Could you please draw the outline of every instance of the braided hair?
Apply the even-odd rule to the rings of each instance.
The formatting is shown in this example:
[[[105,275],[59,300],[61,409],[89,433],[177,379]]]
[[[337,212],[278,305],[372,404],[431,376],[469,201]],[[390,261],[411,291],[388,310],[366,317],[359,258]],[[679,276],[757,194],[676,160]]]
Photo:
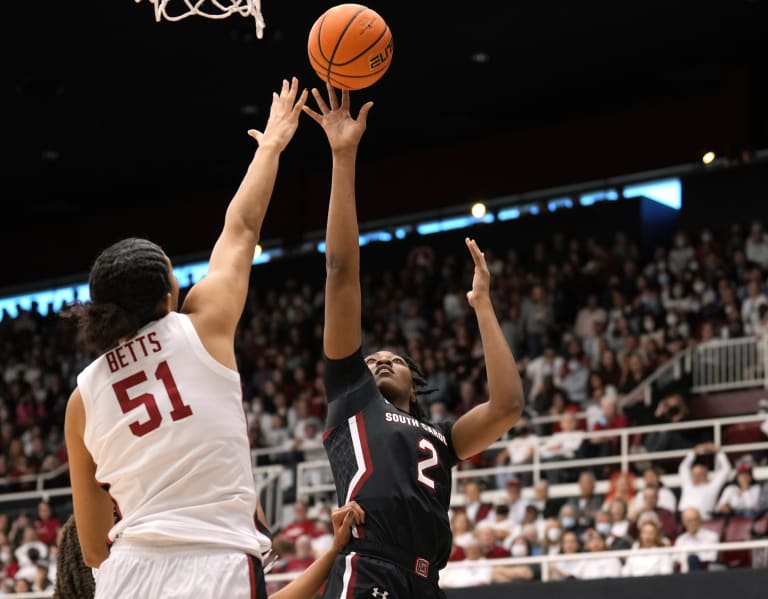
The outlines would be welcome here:
[[[420,365],[408,354],[402,353],[401,356],[405,361],[411,372],[416,399],[413,403],[413,415],[418,419],[427,419],[427,415],[420,402],[419,397],[435,392],[437,389],[429,386],[427,379]]]
[[[83,332],[87,349],[100,354],[117,345],[121,339],[133,336],[142,327],[163,315],[160,303],[171,290],[167,258],[159,246],[145,239],[127,238],[112,245],[103,251],[96,259],[89,275],[91,301],[72,305],[62,315],[75,319]]]
[[[95,592],[95,583],[91,568],[84,563],[73,514],[70,516],[61,528],[61,539],[58,546],[57,563],[57,571],[53,599],[93,599]]]

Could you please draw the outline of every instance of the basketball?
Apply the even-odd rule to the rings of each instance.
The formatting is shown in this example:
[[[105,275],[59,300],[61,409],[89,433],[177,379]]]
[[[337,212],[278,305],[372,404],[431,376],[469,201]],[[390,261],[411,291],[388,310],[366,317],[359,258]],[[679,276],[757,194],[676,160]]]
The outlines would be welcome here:
[[[316,20],[310,31],[308,42],[308,53],[311,66],[322,80],[339,89],[354,90],[366,88],[380,79],[388,69],[391,63],[393,54],[393,43],[391,31],[382,17],[370,8],[357,4],[342,4],[330,8]]]

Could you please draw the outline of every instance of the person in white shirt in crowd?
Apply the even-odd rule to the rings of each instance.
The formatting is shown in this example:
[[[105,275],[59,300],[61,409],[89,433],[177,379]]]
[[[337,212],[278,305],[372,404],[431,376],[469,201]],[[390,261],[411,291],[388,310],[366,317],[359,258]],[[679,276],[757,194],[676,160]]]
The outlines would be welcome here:
[[[735,482],[725,487],[718,501],[717,511],[722,514],[729,514],[739,516],[753,517],[758,510],[760,487],[753,479],[753,464],[751,456],[747,455],[737,462]]]
[[[677,498],[672,490],[662,484],[660,470],[654,466],[650,466],[643,471],[642,486],[640,490],[651,487],[658,489],[658,507],[665,509],[673,513],[677,513]],[[630,510],[633,513],[638,513],[642,508],[644,502],[642,492],[637,492],[634,496]]]
[[[550,575],[554,580],[570,578],[574,577],[574,573],[579,571],[581,560],[577,559],[571,559],[554,562],[550,568]],[[567,530],[563,532],[559,554],[566,555],[573,555],[582,552],[582,545],[579,536],[576,532]]]
[[[563,528],[558,518],[550,518],[545,521],[544,532],[542,536],[542,553],[546,555],[554,555],[560,553],[561,547],[561,541],[563,533]]]
[[[768,298],[761,290],[759,281],[751,279],[747,285],[747,295],[743,300],[741,306],[741,314],[745,335],[753,335],[756,333],[760,323],[760,317],[759,310],[760,306],[768,304]]]
[[[716,507],[716,503],[721,490],[731,472],[731,465],[725,453],[721,451],[711,442],[698,445],[686,455],[679,465],[679,471],[681,494],[677,509],[681,512],[690,507],[695,507],[704,518],[709,518]],[[707,454],[716,454],[716,464],[714,472],[710,475],[706,464],[694,463],[697,457]]]
[[[21,568],[32,564],[28,553],[31,548],[36,548],[38,559],[47,559],[48,555],[48,546],[40,540],[37,532],[34,526],[30,525],[24,527],[22,535],[22,542],[15,551],[14,554],[17,562]]]
[[[461,510],[465,512],[473,525],[482,520],[488,515],[492,507],[490,503],[482,501],[481,496],[481,489],[479,484],[473,480],[467,480],[464,484],[463,491],[464,499],[464,503]]]
[[[628,509],[627,502],[621,498],[616,498],[609,503],[608,510],[612,517],[612,535],[619,538],[627,537],[629,532],[630,524],[628,517]]]
[[[586,339],[594,334],[594,323],[597,321],[606,322],[608,315],[605,309],[600,306],[598,293],[591,292],[587,297],[586,305],[578,311],[574,325],[574,334],[581,340]]]
[[[643,523],[639,530],[639,539],[632,547],[638,552],[627,557],[621,573],[626,577],[641,576],[650,576],[671,574],[674,569],[674,563],[670,554],[649,555],[639,550],[665,547],[660,528],[650,519]]]
[[[634,541],[630,536],[626,535],[622,536],[618,536],[614,533],[613,518],[610,511],[604,510],[598,513],[595,518],[595,530],[605,538],[606,546],[608,550],[617,550],[630,549]]]
[[[493,570],[487,559],[483,557],[480,542],[474,536],[464,547],[465,559],[459,562],[452,562],[462,565],[443,569],[439,572],[439,586],[443,588],[466,587],[484,585],[491,583]]]
[[[517,581],[528,581],[540,578],[540,566],[537,564],[520,564],[516,565],[498,566],[494,567],[492,574],[492,582],[499,583]],[[532,555],[532,546],[529,540],[523,536],[519,536],[513,540],[510,551],[512,557],[527,557]]]
[[[521,418],[510,431],[512,438],[497,455],[496,464],[500,466],[508,464],[516,466],[532,463],[535,452],[540,440],[539,436],[535,434],[528,418]],[[497,489],[505,488],[508,479],[513,478],[516,474],[508,473],[498,473],[496,477]],[[516,475],[529,485],[532,478],[530,471]]]
[[[720,540],[720,536],[715,531],[702,527],[702,517],[696,508],[688,508],[682,512],[682,521],[685,531],[676,538],[675,546],[682,548],[694,548],[699,546],[717,544]],[[710,550],[690,552],[682,552],[675,558],[681,565],[681,569],[696,570],[707,569],[711,563],[717,560],[717,551]]]
[[[584,440],[584,432],[578,429],[578,420],[575,412],[564,412],[560,419],[561,430],[552,435],[544,440],[540,448],[540,455],[543,461],[555,461],[572,459],[577,456]],[[550,484],[558,484],[562,478],[562,469],[554,470],[546,470],[546,477]]]
[[[551,379],[555,386],[559,386],[559,373],[561,372],[564,359],[557,355],[555,347],[548,343],[544,348],[543,353],[539,356],[532,359],[527,365],[525,371],[525,376],[531,382],[531,387],[528,396],[534,398],[542,389],[546,379]]]
[[[608,555],[608,556],[600,558],[587,559],[577,562],[577,567],[572,570],[573,577],[579,579],[594,579],[613,578],[620,577],[622,573],[622,563],[619,558]],[[585,547],[588,552],[606,552],[608,549],[605,537],[593,529],[588,529],[585,533]]]
[[[768,236],[765,235],[762,224],[758,221],[754,221],[751,226],[750,230],[750,234],[745,243],[745,252],[747,260],[756,263],[763,269],[768,269]]]
[[[480,524],[491,526],[495,532],[497,540],[503,543],[512,538],[520,534],[522,526],[510,517],[509,506],[505,503],[499,503],[494,508],[490,514]]]
[[[453,537],[453,544],[464,549],[474,538],[473,530],[474,526],[472,522],[464,511],[456,511],[451,518],[451,529]]]
[[[525,515],[525,511],[529,501],[522,497],[522,490],[520,478],[514,477],[508,480],[506,486],[506,491],[507,497],[505,502],[509,508],[509,518],[518,524],[521,524]]]

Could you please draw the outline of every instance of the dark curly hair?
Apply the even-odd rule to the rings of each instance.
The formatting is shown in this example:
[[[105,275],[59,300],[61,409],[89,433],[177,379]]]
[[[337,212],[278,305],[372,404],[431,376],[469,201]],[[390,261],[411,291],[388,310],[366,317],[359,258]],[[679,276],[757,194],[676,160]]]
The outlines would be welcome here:
[[[91,568],[84,563],[73,514],[71,515],[63,525],[61,531],[61,540],[58,547],[57,562],[57,571],[53,599],[93,599],[95,592],[95,583]]]
[[[102,353],[117,345],[121,339],[133,336],[141,327],[164,315],[158,306],[171,289],[167,258],[159,246],[145,239],[127,238],[108,247],[97,257],[90,272],[89,283],[91,298],[90,302],[76,302],[61,314],[76,320],[83,333],[87,349],[98,353]]]

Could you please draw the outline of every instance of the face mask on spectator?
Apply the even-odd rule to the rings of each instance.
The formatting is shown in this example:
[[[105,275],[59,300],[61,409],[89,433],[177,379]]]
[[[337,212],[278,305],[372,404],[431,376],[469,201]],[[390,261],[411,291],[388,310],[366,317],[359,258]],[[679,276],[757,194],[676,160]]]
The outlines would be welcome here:
[[[596,524],[596,531],[605,536],[610,534],[612,527],[610,523],[606,522],[600,522]]]
[[[669,276],[665,273],[660,273],[658,276],[658,281],[659,285],[666,285],[669,281]]]
[[[517,557],[522,557],[527,555],[527,548],[525,545],[517,543],[512,546],[511,551],[512,556]]]
[[[669,326],[675,326],[677,323],[677,317],[675,314],[671,313],[666,315],[666,321],[668,325]]]
[[[646,331],[650,331],[654,330],[655,327],[654,322],[652,319],[646,319],[648,320],[644,320],[643,325]]]
[[[693,283],[693,287],[694,291],[698,294],[700,294],[704,292],[706,288],[706,284],[702,280],[698,280]]]
[[[571,517],[563,517],[560,521],[562,526],[566,529],[570,529],[574,527],[576,523],[575,519]]]
[[[551,528],[547,530],[547,537],[550,542],[554,543],[559,541],[562,535],[562,531],[558,528]]]

